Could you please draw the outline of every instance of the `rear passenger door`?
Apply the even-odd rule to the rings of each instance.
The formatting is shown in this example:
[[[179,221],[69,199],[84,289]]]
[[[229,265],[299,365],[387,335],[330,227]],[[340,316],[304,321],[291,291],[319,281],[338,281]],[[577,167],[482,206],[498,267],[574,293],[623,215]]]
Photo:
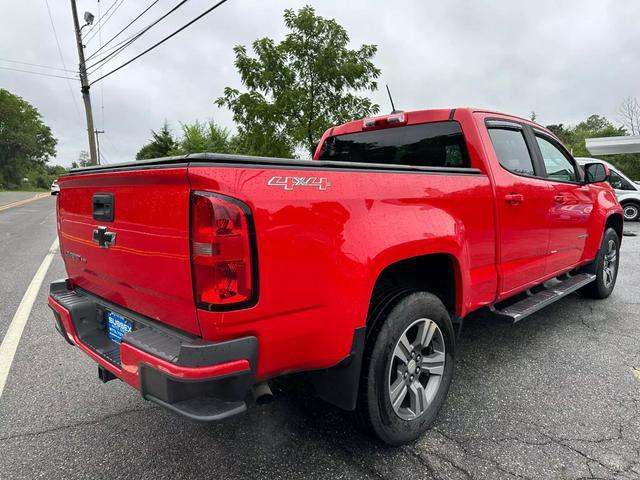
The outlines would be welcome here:
[[[535,153],[531,147],[531,141],[527,142],[531,135],[520,123],[509,121],[487,119],[486,124],[493,151],[487,151],[495,183],[496,211],[498,220],[497,231],[498,254],[499,262],[498,267],[501,280],[499,292],[502,297],[527,288],[536,283],[544,276],[549,237],[547,217],[549,211],[550,183],[541,177],[539,162],[534,161]]]
[[[548,217],[549,233],[549,252],[545,271],[547,276],[563,273],[576,265],[582,258],[586,242],[589,221],[594,203],[594,195],[590,188],[581,184],[580,172],[575,161],[559,142],[549,135],[542,131],[533,129],[536,147],[544,174],[550,186],[550,193]]]

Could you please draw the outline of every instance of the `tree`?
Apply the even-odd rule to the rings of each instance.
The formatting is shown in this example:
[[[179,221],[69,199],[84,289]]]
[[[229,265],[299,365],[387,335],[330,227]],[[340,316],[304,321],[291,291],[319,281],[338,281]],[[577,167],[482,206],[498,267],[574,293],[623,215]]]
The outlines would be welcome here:
[[[136,154],[136,160],[140,160],[158,158],[170,156],[176,147],[176,142],[168,126],[166,120],[159,132],[151,130],[152,136],[151,141],[142,147]]]
[[[547,126],[575,156],[582,156],[587,157],[591,155],[586,148],[585,138],[590,138],[614,136],[620,136],[625,134],[624,128],[620,127],[615,127],[607,118],[597,115],[591,115],[585,120],[579,123],[574,127],[566,127],[562,124],[550,125]]]
[[[550,125],[547,125],[546,128],[556,135],[560,140],[567,148],[571,148],[574,142],[574,132],[573,127],[565,127],[564,124],[554,124]]]
[[[379,106],[366,97],[356,95],[361,91],[376,91],[380,70],[371,62],[377,51],[376,45],[363,45],[354,50],[348,48],[349,37],[345,29],[333,19],[327,19],[317,15],[312,7],[306,6],[296,12],[290,8],[284,11],[284,21],[289,32],[280,44],[269,38],[258,39],[252,43],[253,57],[242,44],[235,47],[235,64],[246,92],[229,87],[224,88],[224,94],[215,101],[217,105],[229,108],[238,127],[238,144],[254,155],[292,156],[294,149],[300,147],[313,154],[317,143],[324,131],[334,125],[378,113]]]
[[[86,167],[91,165],[91,160],[88,152],[83,150],[84,151],[80,151],[79,155],[78,160],[77,162],[72,162],[72,164],[71,168],[79,168]]]
[[[573,127],[561,124],[551,125],[547,126],[576,157],[592,157],[586,146],[585,138],[591,138],[617,136],[623,136],[626,132],[624,127],[615,127],[609,120],[604,117],[596,115],[592,115],[584,121],[579,123]],[[606,155],[604,159],[618,167],[626,174],[632,178],[636,179],[640,178],[640,154],[619,154],[617,155]]]
[[[197,121],[191,124],[181,124],[183,133],[183,137],[177,142],[176,147],[172,153],[176,155],[183,154],[201,152],[231,153],[230,141],[231,139],[229,131],[212,121],[204,123]]]
[[[636,97],[628,97],[623,100],[618,112],[620,121],[625,129],[629,132],[630,135],[640,135],[640,103]]]
[[[45,165],[49,158],[55,155],[55,147],[57,142],[48,126],[43,123],[41,115],[37,109],[20,97],[4,89],[0,89],[0,186],[7,188],[17,188],[22,186],[23,178],[29,178],[29,173],[36,170],[45,171]]]

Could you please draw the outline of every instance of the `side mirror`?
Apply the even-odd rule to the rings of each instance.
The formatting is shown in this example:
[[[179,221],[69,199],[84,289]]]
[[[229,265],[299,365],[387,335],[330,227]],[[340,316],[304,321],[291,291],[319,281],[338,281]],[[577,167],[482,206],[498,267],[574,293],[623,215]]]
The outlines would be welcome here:
[[[610,175],[610,171],[608,167],[602,163],[596,162],[592,163],[589,163],[584,166],[585,177],[584,182],[585,184],[598,183],[607,181]]]

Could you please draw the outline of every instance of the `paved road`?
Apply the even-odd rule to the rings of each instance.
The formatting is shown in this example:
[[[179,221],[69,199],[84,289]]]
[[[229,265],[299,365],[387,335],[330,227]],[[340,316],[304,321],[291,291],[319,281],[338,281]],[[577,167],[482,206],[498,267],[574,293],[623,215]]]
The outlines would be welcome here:
[[[15,191],[5,191],[0,193],[0,206],[7,205],[7,204],[31,198],[43,192],[37,192]]]
[[[371,441],[357,429],[353,417],[315,399],[301,378],[278,383],[276,400],[268,406],[251,408],[245,415],[214,426],[191,424],[141,400],[138,394],[120,382],[98,383],[96,366],[77,350],[65,344],[53,328],[51,313],[46,306],[46,284],[64,275],[61,259],[55,257],[23,335],[0,405],[0,478],[159,478],[166,479],[203,478],[409,478],[416,479],[603,478],[640,479],[640,379],[634,376],[632,367],[640,367],[640,236],[624,238],[622,267],[616,292],[608,301],[592,301],[573,296],[518,324],[508,325],[481,318],[466,323],[455,378],[448,400],[434,428],[413,445],[393,450]],[[5,330],[22,295],[54,238],[53,199],[49,198],[0,213],[0,296],[0,335]],[[640,233],[640,224],[630,228]]]

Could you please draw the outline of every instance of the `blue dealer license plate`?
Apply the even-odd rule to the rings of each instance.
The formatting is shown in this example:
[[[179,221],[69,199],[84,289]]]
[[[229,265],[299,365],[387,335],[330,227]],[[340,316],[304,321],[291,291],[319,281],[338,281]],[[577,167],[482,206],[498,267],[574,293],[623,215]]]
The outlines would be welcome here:
[[[115,342],[120,343],[123,336],[127,333],[132,331],[133,323],[122,316],[117,314],[113,312],[107,312],[107,330],[109,338]]]

